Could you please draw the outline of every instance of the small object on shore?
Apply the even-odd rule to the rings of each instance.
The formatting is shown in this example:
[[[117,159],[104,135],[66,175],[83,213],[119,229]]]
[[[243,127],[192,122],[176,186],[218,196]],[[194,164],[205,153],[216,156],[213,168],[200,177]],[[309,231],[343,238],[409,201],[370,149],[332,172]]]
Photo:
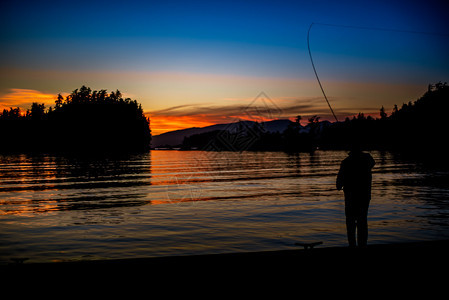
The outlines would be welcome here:
[[[324,243],[320,241],[318,242],[308,243],[304,243],[298,242],[294,244],[298,246],[303,246],[305,250],[312,249],[316,246],[319,245],[323,244]]]
[[[24,264],[22,263],[30,258],[11,258],[11,259],[14,263],[15,264]]]

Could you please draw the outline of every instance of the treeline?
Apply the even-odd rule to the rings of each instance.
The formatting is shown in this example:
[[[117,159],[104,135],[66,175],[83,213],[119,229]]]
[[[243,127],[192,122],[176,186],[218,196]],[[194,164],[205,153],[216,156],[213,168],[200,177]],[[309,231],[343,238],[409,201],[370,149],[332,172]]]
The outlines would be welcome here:
[[[449,110],[449,86],[445,83],[440,82],[433,85],[429,85],[427,90],[420,98],[413,102],[403,103],[400,108],[395,104],[392,113],[388,116],[383,107],[380,109],[379,118],[366,117],[360,113],[357,117],[347,118],[343,123],[335,123],[324,132],[321,141],[323,148],[336,148],[349,145],[354,142],[358,142],[367,149],[391,149],[400,150],[404,152],[427,152],[431,151],[443,153],[448,147],[446,138],[449,127],[447,120],[447,114]]]
[[[301,117],[297,116],[295,122],[291,122],[285,132],[269,132],[265,131],[262,124],[255,124],[251,126],[242,126],[239,130],[210,132],[191,136],[184,139],[181,149],[226,150],[251,150],[260,151],[264,150],[296,152],[301,151],[312,151],[316,149],[349,149],[355,142],[366,149],[380,149],[413,152],[432,151],[442,153],[448,148],[446,138],[449,127],[448,117],[449,107],[449,88],[447,83],[439,83],[428,86],[428,90],[417,101],[405,103],[399,108],[396,104],[389,116],[383,106],[380,110],[378,117],[365,116],[362,112],[342,122],[331,123],[327,121],[320,121],[319,117],[315,116],[309,119],[306,126],[300,125]]]
[[[33,103],[30,109],[23,113],[17,108],[4,109],[0,116],[0,126],[1,138],[0,151],[26,152],[31,151],[54,151],[85,152],[100,151],[104,152],[145,151],[150,148],[151,136],[149,118],[145,117],[141,105],[135,100],[128,98],[124,99],[119,91],[109,93],[105,90],[94,91],[83,85],[80,89],[75,90],[65,98],[59,94],[53,107],[46,108],[44,104]]]

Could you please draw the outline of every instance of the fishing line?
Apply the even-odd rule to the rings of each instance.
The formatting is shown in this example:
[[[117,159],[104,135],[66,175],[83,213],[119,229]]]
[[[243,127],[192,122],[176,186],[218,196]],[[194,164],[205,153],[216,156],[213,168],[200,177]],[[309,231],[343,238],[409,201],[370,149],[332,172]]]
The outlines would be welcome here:
[[[318,23],[312,23],[311,26],[314,24],[325,26],[334,27],[346,28],[355,29],[365,30],[382,31],[392,32],[405,33],[415,34],[430,35],[446,37],[449,37],[449,33],[428,32],[424,31],[405,30],[399,29],[390,28],[374,27],[362,26],[346,25],[342,25],[326,23],[322,23],[316,22]]]
[[[315,24],[312,22],[309,28],[307,36],[307,42],[309,55],[313,69],[320,87],[324,97],[334,117],[336,121],[337,123],[338,121],[338,120],[329,102],[321,83],[316,70],[312,57],[309,39],[311,27]]]
[[[316,23],[312,22],[308,29],[307,38],[307,43],[309,55],[314,72],[324,97],[329,107],[334,118],[338,123],[338,120],[332,108],[323,88],[315,67],[311,52],[309,38],[311,29],[314,24],[325,26],[345,28],[365,30],[386,31],[390,32],[407,33],[413,34],[432,35],[438,36],[449,37],[449,34],[445,33],[428,32],[420,31],[406,30],[386,28],[374,27],[359,26],[347,25],[342,25],[323,23]]]

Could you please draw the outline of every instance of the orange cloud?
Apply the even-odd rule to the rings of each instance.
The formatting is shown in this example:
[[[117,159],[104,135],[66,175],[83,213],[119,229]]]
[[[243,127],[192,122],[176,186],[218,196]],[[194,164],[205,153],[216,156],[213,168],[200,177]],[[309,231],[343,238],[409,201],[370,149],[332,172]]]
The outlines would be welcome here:
[[[47,106],[54,105],[57,95],[45,93],[36,90],[30,89],[9,89],[9,92],[5,94],[0,96],[0,112],[4,109],[8,109],[11,107],[19,107],[23,112],[30,108],[33,102],[43,103]]]

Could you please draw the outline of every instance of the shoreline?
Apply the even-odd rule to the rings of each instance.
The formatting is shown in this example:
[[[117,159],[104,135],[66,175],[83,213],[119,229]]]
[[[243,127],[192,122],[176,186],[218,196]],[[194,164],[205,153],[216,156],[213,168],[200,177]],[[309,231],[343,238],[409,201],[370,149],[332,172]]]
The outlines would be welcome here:
[[[0,265],[0,270],[16,270],[27,271],[54,270],[74,271],[79,269],[97,271],[143,269],[149,268],[160,271],[176,269],[181,270],[195,269],[212,270],[234,270],[255,272],[260,268],[288,269],[292,268],[325,269],[329,270],[363,265],[375,269],[387,268],[392,262],[397,267],[405,268],[409,267],[425,269],[429,271],[435,268],[441,268],[449,266],[449,240],[378,244],[369,245],[365,248],[333,247],[318,246],[312,249],[304,249],[298,245],[298,249],[250,252],[242,252],[211,254],[170,256],[138,258],[69,261],[65,262],[45,262],[41,263],[11,262],[10,264]]]
[[[214,299],[228,297],[232,299],[246,297],[253,299],[260,297],[264,299],[272,295],[274,299],[286,299],[304,297],[308,295],[341,297],[354,296],[359,297],[364,294],[368,296],[409,296],[425,295],[427,299],[433,296],[440,297],[446,292],[446,275],[449,264],[449,240],[438,241],[371,245],[364,249],[351,249],[347,247],[319,247],[309,250],[305,249],[235,253],[181,256],[47,263],[35,263],[0,266],[0,275],[5,290],[13,290],[19,295],[26,294],[65,297],[83,297],[96,296],[99,292],[103,297],[126,295],[126,300],[145,297],[170,299],[176,296]]]

